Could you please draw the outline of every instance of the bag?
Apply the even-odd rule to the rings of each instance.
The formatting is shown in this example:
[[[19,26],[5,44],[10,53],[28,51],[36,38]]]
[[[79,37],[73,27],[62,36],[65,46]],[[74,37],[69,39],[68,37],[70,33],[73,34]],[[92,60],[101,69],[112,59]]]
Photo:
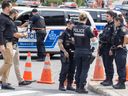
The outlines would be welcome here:
[[[124,44],[128,44],[128,35],[127,33],[124,37]]]

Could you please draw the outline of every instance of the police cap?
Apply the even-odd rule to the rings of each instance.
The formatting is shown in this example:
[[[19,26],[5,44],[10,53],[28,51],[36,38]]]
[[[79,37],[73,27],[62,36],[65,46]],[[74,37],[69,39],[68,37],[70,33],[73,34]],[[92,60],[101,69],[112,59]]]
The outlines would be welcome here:
[[[67,23],[65,24],[74,24],[73,21],[69,20],[65,22]]]
[[[33,12],[38,12],[38,10],[34,8],[32,11]]]

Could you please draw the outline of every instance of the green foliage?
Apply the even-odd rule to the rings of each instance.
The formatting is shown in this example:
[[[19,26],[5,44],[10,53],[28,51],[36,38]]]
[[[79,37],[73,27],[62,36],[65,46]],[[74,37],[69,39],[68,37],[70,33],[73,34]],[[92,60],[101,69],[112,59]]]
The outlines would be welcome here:
[[[62,3],[62,0],[46,0],[43,5],[50,5],[50,3],[53,3],[58,5]]]
[[[76,0],[76,2],[78,5],[79,6],[85,5],[84,4],[84,0]]]

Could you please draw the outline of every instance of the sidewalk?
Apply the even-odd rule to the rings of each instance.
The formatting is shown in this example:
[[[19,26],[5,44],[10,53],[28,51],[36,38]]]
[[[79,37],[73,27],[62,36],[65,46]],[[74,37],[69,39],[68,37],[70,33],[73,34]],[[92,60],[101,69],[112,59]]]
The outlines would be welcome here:
[[[89,81],[88,85],[88,89],[90,89],[90,90],[99,94],[101,94],[101,96],[128,96],[128,82],[126,82],[126,89],[121,89],[123,90],[119,89],[113,89],[113,87],[111,86],[107,86],[107,87],[100,85],[100,82],[102,81]],[[115,81],[114,84],[116,83]]]

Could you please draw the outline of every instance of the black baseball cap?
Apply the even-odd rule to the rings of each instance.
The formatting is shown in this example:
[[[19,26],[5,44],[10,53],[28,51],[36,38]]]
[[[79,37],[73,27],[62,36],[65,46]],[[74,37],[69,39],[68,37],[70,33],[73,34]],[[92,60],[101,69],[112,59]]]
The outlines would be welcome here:
[[[33,12],[38,12],[38,10],[34,8],[32,11]]]
[[[72,20],[68,20],[67,22],[66,20],[66,24],[74,24]]]

